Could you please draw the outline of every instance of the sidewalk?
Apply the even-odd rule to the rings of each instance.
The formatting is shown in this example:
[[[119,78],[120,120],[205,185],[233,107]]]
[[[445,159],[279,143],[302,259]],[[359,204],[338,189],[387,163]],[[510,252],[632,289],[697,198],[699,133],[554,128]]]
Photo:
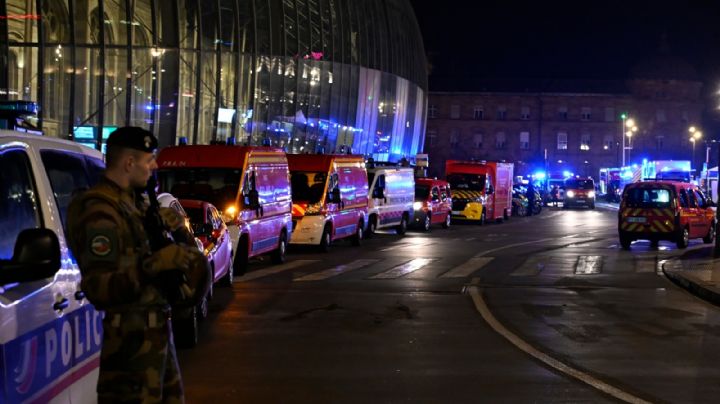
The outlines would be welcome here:
[[[670,260],[663,264],[663,271],[667,278],[697,296],[713,304],[720,306],[720,258],[713,258],[714,245],[709,245],[693,251],[685,256]]]

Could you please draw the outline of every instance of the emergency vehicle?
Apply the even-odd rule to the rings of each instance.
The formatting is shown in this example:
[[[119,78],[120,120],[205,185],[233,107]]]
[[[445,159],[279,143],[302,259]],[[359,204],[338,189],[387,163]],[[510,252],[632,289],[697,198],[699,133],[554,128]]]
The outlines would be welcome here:
[[[446,181],[432,178],[415,178],[415,201],[413,205],[414,212],[413,221],[414,225],[425,231],[429,231],[432,224],[442,224],[443,228],[449,228],[451,223],[451,219],[452,199],[450,190],[450,186]]]
[[[193,145],[168,147],[161,150],[158,156],[158,178],[161,191],[169,192],[178,198],[208,201],[219,209],[230,231],[232,243],[235,247],[233,263],[234,274],[242,275],[247,269],[249,258],[271,253],[273,263],[284,263],[287,244],[291,237],[292,227],[292,205],[287,158],[283,150],[274,148],[224,145]]]
[[[702,238],[704,243],[712,243],[715,238],[715,204],[707,198],[695,184],[671,181],[643,181],[629,184],[625,187],[619,209],[618,215],[618,229],[621,246],[625,249],[629,249],[633,240],[644,239],[650,240],[656,246],[661,239],[675,242],[679,248],[687,248],[690,239],[697,238]]]
[[[354,245],[360,245],[362,241],[368,213],[368,177],[363,157],[356,155],[331,155],[289,154],[288,161],[291,173],[294,229],[290,244],[309,245],[318,245],[322,251],[327,252],[336,240],[351,237]]]
[[[476,221],[480,224],[484,224],[486,220],[502,221],[511,217],[512,207],[513,163],[474,161],[446,160],[446,178],[449,183],[453,193],[452,204],[452,218],[455,219]]]
[[[103,157],[100,152],[69,141],[0,130],[0,194],[4,199],[0,204],[0,324],[0,403],[34,402],[73,403],[92,403],[97,401],[96,388],[102,338],[102,316],[86,299],[80,287],[80,271],[67,246],[64,231],[67,207],[75,194],[95,184],[104,168]]]
[[[369,187],[368,200],[368,216],[366,237],[371,237],[377,229],[388,228],[394,228],[397,234],[404,235],[412,217],[415,188],[414,169],[410,167],[399,167],[395,165],[385,165],[368,161],[367,166],[367,175]]]
[[[591,209],[595,209],[595,185],[593,179],[589,178],[573,178],[565,180],[564,191],[563,208],[568,209],[572,207],[582,206],[586,206]]]

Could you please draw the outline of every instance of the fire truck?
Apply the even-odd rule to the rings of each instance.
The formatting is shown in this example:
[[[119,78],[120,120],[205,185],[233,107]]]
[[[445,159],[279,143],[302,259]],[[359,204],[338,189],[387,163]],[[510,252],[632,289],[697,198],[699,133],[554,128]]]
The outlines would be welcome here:
[[[446,178],[450,185],[453,197],[452,208],[452,218],[455,219],[475,221],[482,225],[486,220],[504,221],[510,217],[512,209],[513,164],[501,162],[471,161],[447,160],[446,165]]]

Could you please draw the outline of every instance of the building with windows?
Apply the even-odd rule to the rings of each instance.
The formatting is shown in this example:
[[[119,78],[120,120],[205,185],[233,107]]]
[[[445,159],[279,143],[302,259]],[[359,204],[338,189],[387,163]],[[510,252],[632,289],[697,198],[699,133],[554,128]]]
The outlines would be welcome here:
[[[0,0],[0,100],[29,100],[40,104],[39,125],[45,134],[74,140],[101,149],[105,139],[117,126],[130,125],[146,127],[158,136],[161,146],[176,144],[183,138],[193,145],[232,139],[239,144],[271,144],[295,153],[322,151],[329,152],[352,147],[353,152],[371,155],[380,160],[395,160],[418,153],[423,145],[427,91],[426,61],[420,32],[408,0],[182,0],[172,1],[150,0],[118,1],[96,0]]]
[[[700,168],[705,160],[705,146],[699,141],[697,145],[690,141],[689,126],[700,124],[703,112],[702,85],[693,67],[668,56],[661,56],[636,66],[627,81],[583,81],[561,80],[531,81],[523,80],[501,81],[462,81],[462,87],[450,88],[446,91],[432,91],[429,97],[427,130],[425,148],[430,154],[430,175],[442,175],[446,159],[505,160],[516,164],[515,174],[526,175],[542,169],[557,172],[569,171],[577,175],[597,177],[600,168],[622,165],[623,137],[625,133],[625,164],[639,163],[644,159],[694,159],[693,168]],[[631,118],[638,130],[628,137],[623,126]],[[443,88],[444,84],[440,82],[434,87]]]

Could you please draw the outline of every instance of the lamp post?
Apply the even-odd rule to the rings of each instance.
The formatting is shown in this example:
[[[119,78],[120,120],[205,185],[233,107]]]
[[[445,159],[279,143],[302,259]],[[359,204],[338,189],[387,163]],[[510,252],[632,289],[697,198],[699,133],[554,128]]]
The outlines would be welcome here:
[[[694,172],[695,158],[695,146],[696,142],[700,140],[702,137],[702,132],[693,126],[690,126],[688,130],[689,131],[691,135],[689,140],[691,141],[692,145],[692,151],[691,168]]]
[[[623,113],[623,117],[625,117],[623,128],[624,133],[623,140],[623,166],[625,166],[625,150],[628,150],[628,161],[630,158],[630,151],[632,148],[632,139],[633,133],[637,132],[638,128],[635,124],[634,120],[629,118]],[[628,144],[629,145],[625,146],[625,135],[628,139]]]

